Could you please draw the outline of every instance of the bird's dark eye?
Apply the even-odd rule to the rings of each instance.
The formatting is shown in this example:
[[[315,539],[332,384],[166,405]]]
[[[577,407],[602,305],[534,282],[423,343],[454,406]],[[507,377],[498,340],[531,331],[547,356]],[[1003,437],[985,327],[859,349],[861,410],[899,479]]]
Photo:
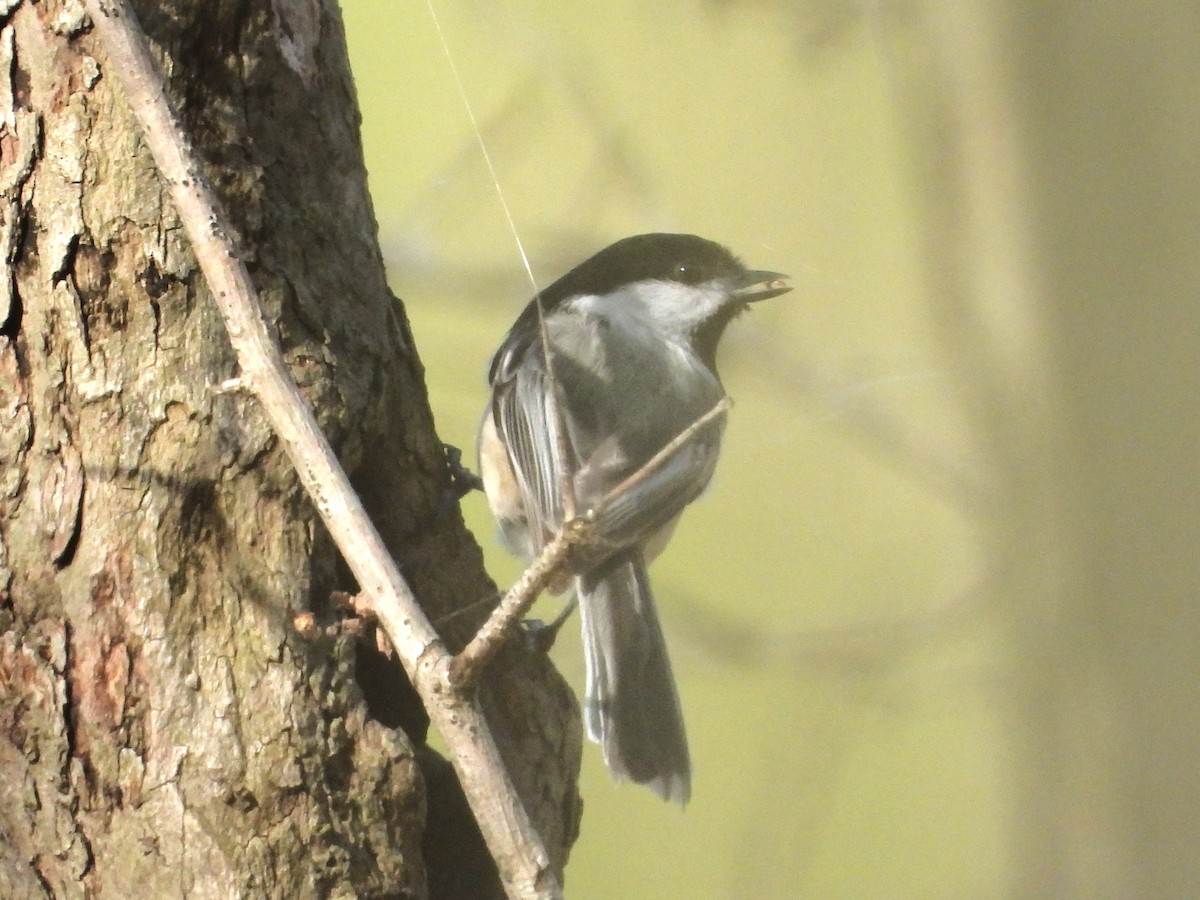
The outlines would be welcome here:
[[[702,263],[688,262],[673,263],[671,279],[677,282],[689,285],[699,285],[713,276],[710,269]]]

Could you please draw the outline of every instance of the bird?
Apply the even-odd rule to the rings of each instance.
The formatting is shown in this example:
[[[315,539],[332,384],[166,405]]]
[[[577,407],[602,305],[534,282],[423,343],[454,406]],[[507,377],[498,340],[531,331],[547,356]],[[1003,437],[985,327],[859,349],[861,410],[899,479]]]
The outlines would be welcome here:
[[[753,303],[791,291],[786,275],[748,268],[723,245],[691,234],[653,233],[626,237],[591,256],[534,296],[516,320],[492,358],[488,378],[492,393],[478,434],[479,472],[503,544],[529,560],[550,541],[571,513],[593,513],[595,540],[570,558],[569,584],[580,612],[586,670],[583,716],[588,737],[600,745],[613,779],[643,784],[665,800],[686,804],[691,794],[691,763],[680,702],[646,566],[666,545],[682,512],[709,484],[720,452],[726,395],[716,367],[717,347],[728,324]]]

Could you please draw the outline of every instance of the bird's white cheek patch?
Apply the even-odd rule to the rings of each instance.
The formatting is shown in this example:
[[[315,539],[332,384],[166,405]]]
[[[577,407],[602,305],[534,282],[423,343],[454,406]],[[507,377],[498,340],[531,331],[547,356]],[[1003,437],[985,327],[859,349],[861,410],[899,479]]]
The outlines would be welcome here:
[[[634,333],[647,331],[675,340],[690,334],[717,311],[727,299],[727,293],[722,283],[717,281],[696,285],[686,285],[676,282],[652,280],[631,284],[608,294],[579,296],[568,302],[567,309],[572,313],[599,316]]]

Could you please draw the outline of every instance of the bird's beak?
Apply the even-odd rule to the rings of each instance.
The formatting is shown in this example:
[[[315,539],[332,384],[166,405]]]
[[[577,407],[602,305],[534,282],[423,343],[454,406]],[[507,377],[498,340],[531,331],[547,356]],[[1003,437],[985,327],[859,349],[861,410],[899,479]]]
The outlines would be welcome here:
[[[731,294],[742,301],[749,303],[771,298],[788,292],[793,289],[787,282],[788,276],[775,272],[754,270],[747,272],[736,280]]]

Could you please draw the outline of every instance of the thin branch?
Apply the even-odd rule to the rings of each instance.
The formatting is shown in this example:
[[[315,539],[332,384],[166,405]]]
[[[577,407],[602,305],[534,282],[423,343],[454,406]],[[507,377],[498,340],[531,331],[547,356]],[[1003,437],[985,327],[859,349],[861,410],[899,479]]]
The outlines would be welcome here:
[[[653,474],[679,449],[696,435],[700,429],[716,418],[724,415],[732,407],[732,399],[726,395],[722,397],[714,407],[694,421],[661,449],[637,470],[605,494],[593,509],[593,513],[598,517],[607,505],[614,501]]]
[[[230,240],[230,226],[202,172],[168,97],[135,15],[125,0],[84,0],[109,58],[109,72],[118,78],[168,188],[226,326],[240,366],[243,386],[257,397],[329,531],[365,593],[448,748],[454,766],[510,898],[560,898],[561,890],[547,853],[510,780],[477,701],[448,688],[449,656],[385,548],[289,373],[263,317],[254,287]]]
[[[726,413],[733,403],[726,395],[711,409],[686,427],[637,470],[604,495],[595,506],[579,516],[568,519],[508,592],[473,639],[454,659],[449,670],[450,681],[458,690],[464,690],[472,684],[540,594],[564,571],[572,549],[596,540],[596,523],[607,506],[634,488],[661,468],[669,458],[710,422]]]
[[[473,685],[480,673],[494,656],[543,590],[547,588],[564,569],[571,550],[592,540],[594,518],[589,514],[568,521],[544,547],[539,555],[526,569],[519,580],[510,588],[501,602],[475,636],[452,661],[448,675],[451,684],[461,691]]]

